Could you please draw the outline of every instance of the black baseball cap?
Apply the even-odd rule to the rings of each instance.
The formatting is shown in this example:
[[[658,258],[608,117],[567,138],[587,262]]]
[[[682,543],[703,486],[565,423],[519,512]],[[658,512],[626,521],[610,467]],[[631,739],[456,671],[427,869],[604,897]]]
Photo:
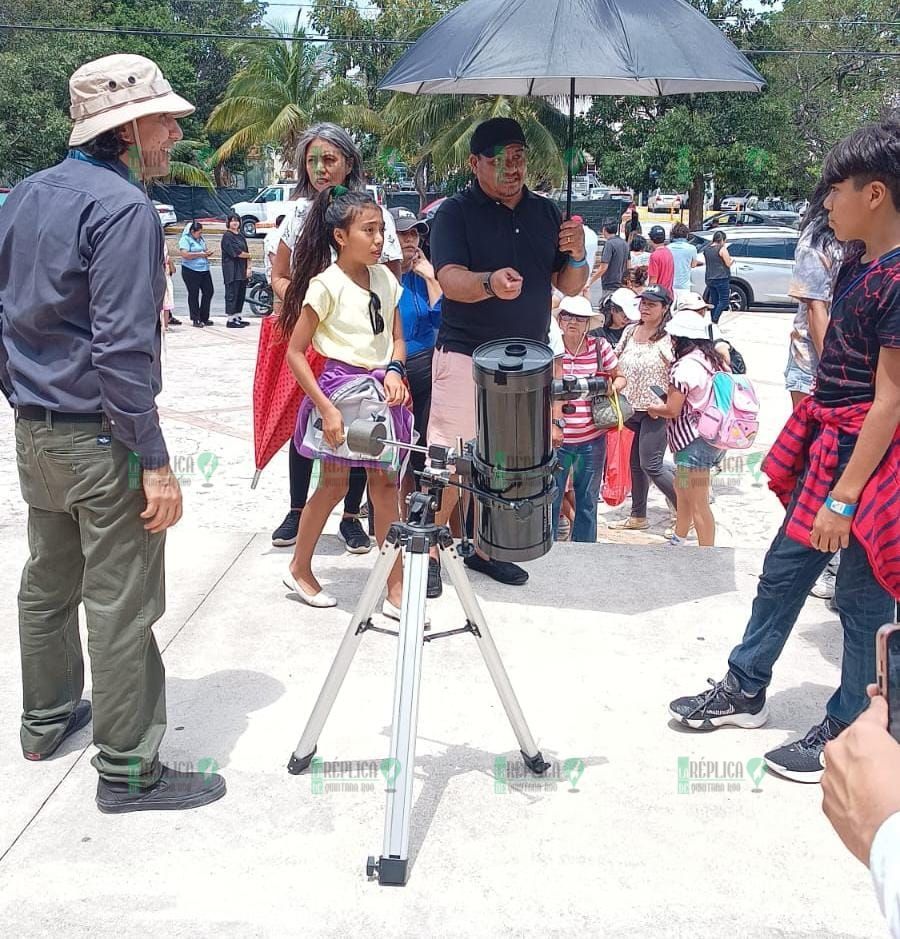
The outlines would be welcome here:
[[[526,147],[526,140],[521,126],[515,119],[498,117],[490,119],[478,125],[472,135],[470,142],[470,153],[474,155],[494,156],[498,150],[510,145],[518,144]]]
[[[662,284],[655,284],[645,288],[638,297],[638,300],[645,299],[656,302],[660,302],[666,305],[672,305],[673,299],[668,290]]]
[[[416,215],[408,209],[401,207],[390,208],[389,212],[394,220],[396,231],[400,233],[415,229],[422,235],[428,234],[429,230],[429,226],[426,221],[418,219]]]
[[[666,237],[664,228],[659,225],[654,225],[649,230],[648,235],[651,241],[655,243],[660,243],[664,242]]]

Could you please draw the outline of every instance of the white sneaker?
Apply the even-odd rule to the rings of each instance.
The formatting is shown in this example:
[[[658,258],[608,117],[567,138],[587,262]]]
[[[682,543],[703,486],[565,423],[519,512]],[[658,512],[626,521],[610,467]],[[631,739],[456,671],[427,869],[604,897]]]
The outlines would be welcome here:
[[[825,569],[811,589],[810,594],[814,597],[829,600],[834,598],[836,574],[827,568]]]

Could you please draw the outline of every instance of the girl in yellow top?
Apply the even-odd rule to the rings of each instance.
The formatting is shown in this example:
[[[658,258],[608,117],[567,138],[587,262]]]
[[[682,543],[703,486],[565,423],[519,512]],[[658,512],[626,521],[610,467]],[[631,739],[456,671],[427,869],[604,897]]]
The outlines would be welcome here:
[[[335,455],[346,439],[341,411],[330,400],[336,392],[362,375],[371,375],[382,385],[396,431],[403,440],[411,439],[412,423],[405,377],[405,344],[397,305],[403,289],[388,268],[378,263],[382,253],[385,227],[381,210],[366,192],[352,192],[338,186],[321,191],[311,205],[302,234],[295,245],[290,286],[284,300],[285,330],[291,337],[286,359],[306,395],[298,416],[294,442],[300,454],[323,461],[318,487],[302,513],[294,555],[284,582],[304,603],[319,607],[335,606],[337,601],[323,591],[311,569],[312,556],[327,519],[346,491],[350,466],[365,466],[368,476],[369,497],[375,512],[377,539],[381,545],[391,524],[399,519],[397,477],[378,462]],[[402,578],[399,560],[388,579],[388,595],[383,608],[384,614],[399,620]],[[318,451],[304,441],[315,408],[321,416],[324,449]],[[310,344],[328,360],[317,381],[305,354]],[[333,250],[337,259],[329,265]]]

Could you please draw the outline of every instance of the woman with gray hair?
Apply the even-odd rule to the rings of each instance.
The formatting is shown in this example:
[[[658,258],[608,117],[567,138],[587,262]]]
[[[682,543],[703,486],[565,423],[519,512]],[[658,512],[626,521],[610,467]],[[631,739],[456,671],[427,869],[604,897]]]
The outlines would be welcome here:
[[[352,191],[365,189],[365,178],[361,154],[347,131],[333,123],[319,123],[309,127],[298,141],[296,167],[298,183],[293,195],[294,211],[289,211],[279,230],[280,240],[272,267],[272,286],[276,296],[283,300],[290,283],[292,267],[296,260],[294,256],[310,205],[316,194],[327,188],[340,185]],[[296,542],[301,512],[306,504],[312,473],[312,461],[300,455],[291,442],[289,449],[289,466],[291,501],[288,514],[272,535],[273,546],[289,546]],[[365,470],[353,469],[349,475],[349,481],[339,533],[351,553],[367,553],[371,548],[371,541],[358,519],[366,484]],[[382,260],[400,280],[403,255],[396,232],[394,220],[386,209],[382,207],[385,228]],[[282,334],[286,342],[290,337]]]

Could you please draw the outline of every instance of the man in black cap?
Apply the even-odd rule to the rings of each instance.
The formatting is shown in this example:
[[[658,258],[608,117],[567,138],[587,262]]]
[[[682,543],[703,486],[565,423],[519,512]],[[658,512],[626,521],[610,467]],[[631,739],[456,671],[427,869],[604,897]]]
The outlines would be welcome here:
[[[524,184],[527,170],[525,137],[520,124],[509,118],[494,118],[477,126],[471,139],[469,165],[476,179],[466,190],[445,200],[434,218],[431,242],[433,264],[444,294],[442,319],[433,360],[433,388],[428,443],[455,446],[458,436],[467,441],[475,436],[475,393],[471,357],[475,349],[484,342],[516,337],[547,341],[553,287],[570,296],[584,289],[589,270],[582,222],[562,219],[556,204],[531,192]],[[506,584],[524,584],[528,574],[516,565],[475,556],[467,559],[466,565]],[[446,521],[455,507],[457,492],[451,488],[445,492],[440,522]],[[429,572],[429,596],[440,593],[440,572],[435,559]]]

